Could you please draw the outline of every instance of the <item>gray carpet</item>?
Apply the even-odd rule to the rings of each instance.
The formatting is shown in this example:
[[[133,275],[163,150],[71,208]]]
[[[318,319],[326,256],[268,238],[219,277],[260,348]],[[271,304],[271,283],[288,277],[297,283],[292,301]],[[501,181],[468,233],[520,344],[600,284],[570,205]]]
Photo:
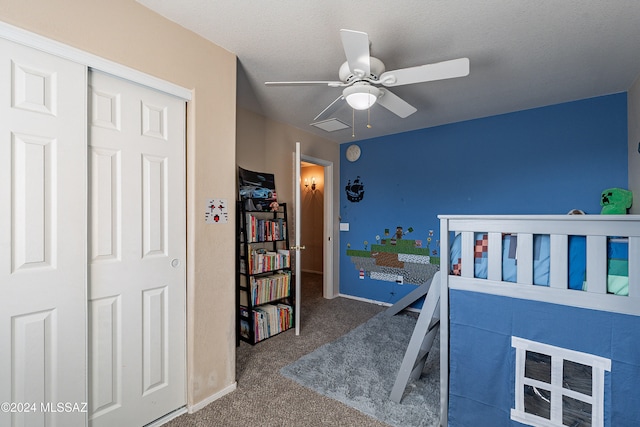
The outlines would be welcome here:
[[[389,397],[416,321],[414,316],[402,314],[390,317],[380,313],[366,322],[331,343],[326,344],[281,369],[281,374],[323,395],[339,401],[389,425],[400,427],[425,426],[436,426],[439,422],[439,342],[437,338],[420,379],[409,383],[400,404],[392,402]]]
[[[323,345],[333,341],[383,311],[386,307],[340,297],[329,300],[322,298],[322,274],[302,273],[302,326],[300,336],[296,336],[293,329],[252,346],[242,342],[237,349],[237,389],[215,401],[194,414],[185,414],[167,423],[163,427],[352,427],[388,427],[387,423],[380,421],[336,400],[329,398],[286,378],[279,373],[280,369]]]

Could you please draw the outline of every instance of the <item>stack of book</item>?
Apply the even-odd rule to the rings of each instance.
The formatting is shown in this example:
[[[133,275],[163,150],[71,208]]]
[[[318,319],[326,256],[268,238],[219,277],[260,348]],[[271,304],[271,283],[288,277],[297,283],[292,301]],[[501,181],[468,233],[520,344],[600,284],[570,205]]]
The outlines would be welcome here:
[[[249,253],[249,274],[253,274],[272,271],[290,267],[290,252],[286,249],[280,249],[276,251],[268,251],[261,248],[253,250]]]
[[[257,308],[253,312],[255,337],[254,338],[255,342],[262,340],[288,329],[293,325],[293,311],[291,306],[284,304],[273,305],[268,303]]]
[[[254,242],[271,241],[281,240],[285,239],[287,231],[286,223],[283,218],[269,219],[262,219],[248,213],[246,214],[247,234],[248,242],[250,243]]]
[[[251,294],[253,305],[258,305],[286,297],[290,295],[291,275],[290,271],[283,272],[285,271],[273,275],[259,278],[253,277],[250,278]]]

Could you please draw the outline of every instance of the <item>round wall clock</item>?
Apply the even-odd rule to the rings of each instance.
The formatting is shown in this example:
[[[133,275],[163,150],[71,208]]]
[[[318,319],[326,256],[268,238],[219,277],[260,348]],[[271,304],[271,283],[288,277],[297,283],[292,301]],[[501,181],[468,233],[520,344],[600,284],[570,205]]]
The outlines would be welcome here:
[[[354,162],[359,159],[359,158],[361,154],[361,150],[359,146],[355,144],[352,144],[347,148],[346,153],[346,157],[350,162]]]

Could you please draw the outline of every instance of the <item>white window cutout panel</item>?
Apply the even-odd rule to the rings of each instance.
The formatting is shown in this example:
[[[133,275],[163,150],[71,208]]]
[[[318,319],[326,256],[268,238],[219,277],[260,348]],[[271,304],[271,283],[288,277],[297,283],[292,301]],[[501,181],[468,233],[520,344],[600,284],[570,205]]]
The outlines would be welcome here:
[[[518,422],[536,427],[563,427],[563,395],[591,405],[591,427],[604,427],[604,379],[605,371],[611,371],[611,360],[594,355],[545,344],[516,337],[512,337],[512,345],[516,350],[515,377],[515,408],[511,410],[511,419]],[[592,367],[592,385],[591,396],[586,395],[563,387],[563,365],[565,360]],[[550,391],[550,420],[524,411],[524,385],[543,388]],[[551,357],[551,384],[525,377],[526,351],[536,352]]]

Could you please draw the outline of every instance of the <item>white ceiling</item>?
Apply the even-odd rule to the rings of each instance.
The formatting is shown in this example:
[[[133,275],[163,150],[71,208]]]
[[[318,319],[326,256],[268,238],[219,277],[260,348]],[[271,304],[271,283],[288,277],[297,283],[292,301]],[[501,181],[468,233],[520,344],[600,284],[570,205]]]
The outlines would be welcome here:
[[[602,95],[627,91],[640,73],[640,0],[390,0],[384,1],[284,0],[138,0],[141,4],[238,55],[238,105],[273,119],[341,143]],[[367,112],[355,112],[355,139],[350,128],[330,133],[309,125],[314,117],[341,94],[342,89],[323,86],[266,87],[264,81],[338,80],[338,68],[346,60],[339,33],[340,29],[363,31],[369,34],[371,55],[381,59],[389,70],[466,57],[470,59],[470,73],[468,77],[395,87],[391,90],[419,110],[403,120],[376,104],[371,109],[371,129],[367,129]],[[345,104],[333,116],[351,125],[353,111]],[[211,70],[211,78],[215,79],[215,70]]]

